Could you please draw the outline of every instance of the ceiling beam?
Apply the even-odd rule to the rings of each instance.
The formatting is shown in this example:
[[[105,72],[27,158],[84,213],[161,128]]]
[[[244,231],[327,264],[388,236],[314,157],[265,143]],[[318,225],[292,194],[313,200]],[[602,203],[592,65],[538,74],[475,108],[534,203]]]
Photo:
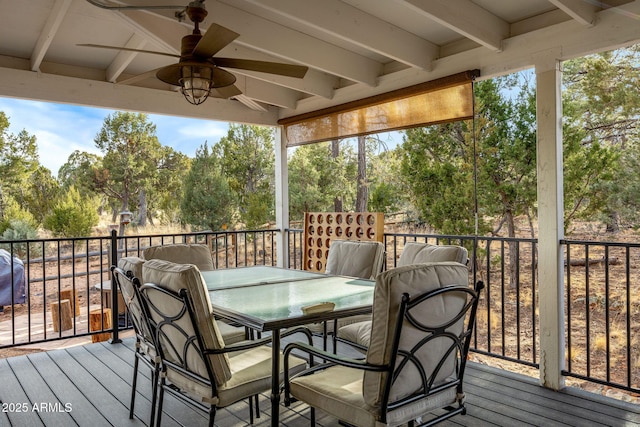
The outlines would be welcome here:
[[[550,0],[548,1],[557,7],[567,14],[573,19],[577,21],[583,25],[590,26],[594,24],[597,8],[595,4],[582,0]]]
[[[244,76],[238,76],[235,85],[245,96],[254,100],[284,108],[295,108],[295,107],[300,96],[297,91],[279,87],[269,83]]]
[[[431,62],[439,55],[439,47],[419,37],[385,21],[338,0],[324,0],[320,2],[313,0],[246,0],[251,3],[266,10],[285,16],[305,26],[310,26],[317,30],[331,35],[352,44],[356,45],[412,67],[427,70],[431,68]]]
[[[138,54],[137,52],[124,51],[120,51],[108,67],[106,71],[106,80],[110,82],[115,83],[119,77]],[[146,39],[137,33],[134,33],[132,37],[129,39],[124,47],[134,49],[142,49],[146,44]]]
[[[616,8],[605,10],[597,13],[597,25],[589,27],[577,25],[575,21],[571,20],[532,32],[507,39],[504,44],[504,52],[489,52],[483,47],[479,47],[436,60],[433,71],[427,72],[410,68],[380,77],[380,85],[373,90],[365,90],[362,86],[354,85],[337,89],[334,97],[331,102],[311,97],[299,101],[296,110],[281,110],[280,119],[287,117],[326,108],[332,105],[349,102],[367,96],[375,95],[453,74],[472,68],[481,70],[481,80],[507,74],[533,67],[535,54],[552,50],[557,53],[557,60],[566,60],[585,55],[585,47],[589,48],[589,53],[611,50],[640,42],[640,25],[628,25],[640,16],[640,1],[635,1]],[[558,40],[564,41],[560,49]]]
[[[416,11],[460,34],[494,51],[502,51],[502,41],[509,36],[509,23],[496,16],[469,0],[402,0],[412,6]]]
[[[292,62],[301,64],[342,77],[346,79],[372,87],[376,87],[378,77],[382,71],[382,64],[378,62],[347,50],[249,13],[214,0],[206,0],[207,10],[215,10],[215,13],[210,13],[207,19],[241,34],[234,42],[272,55]]]
[[[44,27],[41,32],[31,56],[30,65],[30,69],[37,72],[50,45],[58,30],[68,10],[72,0],[56,0],[53,6],[51,13],[48,18]]]
[[[270,126],[277,125],[276,108],[270,108],[266,111],[253,111],[237,101],[214,98],[209,98],[205,103],[196,106],[187,102],[181,94],[168,91],[121,85],[100,81],[83,79],[0,67],[0,96],[64,103],[119,110],[159,114]]]

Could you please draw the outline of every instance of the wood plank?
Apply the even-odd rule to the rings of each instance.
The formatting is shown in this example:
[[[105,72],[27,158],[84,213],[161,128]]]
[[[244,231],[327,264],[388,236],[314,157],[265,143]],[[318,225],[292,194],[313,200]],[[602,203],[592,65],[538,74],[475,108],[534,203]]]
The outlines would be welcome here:
[[[102,417],[114,425],[142,426],[145,424],[138,419],[128,420],[128,405],[123,404],[116,396],[126,396],[129,388],[111,377],[112,373],[105,369],[101,369],[99,362],[81,347],[74,347],[64,350],[53,351],[48,353],[79,391],[92,405],[98,409]],[[104,383],[99,382],[97,378],[104,379]]]
[[[553,409],[569,414],[573,417],[578,417],[607,424],[611,423],[612,418],[618,418],[621,423],[628,422],[634,422],[640,424],[640,408],[636,405],[575,389],[568,388],[564,391],[556,392],[540,386],[536,379],[511,372],[502,370],[484,365],[473,364],[473,369],[469,369],[465,380],[470,381],[474,378],[485,381],[485,386],[494,389],[500,389],[504,387],[508,387],[516,391],[524,391],[536,397],[538,403],[548,408]],[[580,394],[584,395],[582,397],[576,396]]]
[[[10,365],[7,358],[0,360],[0,372],[2,372],[2,388],[0,392],[0,400],[3,405],[7,405],[5,414],[9,421],[7,425],[18,426],[22,425],[35,427],[36,426],[44,425],[39,413],[30,411],[31,402],[22,387],[15,372]]]
[[[86,345],[81,349],[93,355],[95,360],[104,365],[102,369],[107,369],[112,372],[108,378],[98,377],[105,387],[112,387],[113,377],[118,377],[121,383],[126,384],[126,391],[118,396],[127,408],[127,414],[129,407],[133,366],[128,363],[110,351],[111,347],[115,348],[123,344],[113,344],[104,343],[93,345]],[[177,425],[200,425],[208,417],[204,412],[191,407],[172,396],[166,394],[163,406],[162,426]],[[150,411],[150,398],[151,392],[150,373],[146,366],[141,364],[139,371],[137,390],[135,409],[135,415],[147,423]],[[129,350],[129,356],[133,361],[134,353]],[[94,365],[93,369],[99,369]]]
[[[133,378],[133,365],[134,353],[125,347],[126,354],[128,361],[109,350],[122,347],[122,344],[111,344],[104,342],[103,343],[94,345],[88,345],[83,348],[108,368],[113,371],[113,375],[117,376],[127,383],[128,388],[124,394],[118,397],[126,406],[128,412],[130,402],[131,390],[131,386]],[[137,383],[134,416],[148,424],[151,410],[151,406],[152,388],[150,378],[150,369],[144,364],[140,362],[139,366]],[[163,425],[169,426],[176,425],[170,418]],[[102,381],[101,377],[96,380]]]
[[[65,398],[59,399],[40,375],[34,375],[37,371],[29,358],[26,357],[8,358],[8,363],[18,379],[24,391],[27,396],[31,411],[39,413],[40,418],[45,425],[68,425],[72,422],[72,418],[69,412],[72,410],[72,404]]]
[[[71,404],[71,410],[70,414],[74,421],[79,425],[92,425],[104,418],[96,407],[78,390],[73,382],[69,379],[65,373],[54,361],[47,351],[42,353],[35,353],[27,356],[32,363],[36,372],[41,376],[48,386],[59,398],[64,397],[65,402]]]

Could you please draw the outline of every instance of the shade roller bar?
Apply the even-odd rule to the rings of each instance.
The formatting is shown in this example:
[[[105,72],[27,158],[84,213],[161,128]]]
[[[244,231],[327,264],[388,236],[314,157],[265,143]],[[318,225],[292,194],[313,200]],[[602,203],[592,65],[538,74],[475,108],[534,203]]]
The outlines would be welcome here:
[[[382,132],[473,118],[473,91],[472,82],[479,74],[478,70],[465,72],[379,95],[321,110],[280,120],[279,124],[284,126],[288,146],[294,146],[317,142]]]

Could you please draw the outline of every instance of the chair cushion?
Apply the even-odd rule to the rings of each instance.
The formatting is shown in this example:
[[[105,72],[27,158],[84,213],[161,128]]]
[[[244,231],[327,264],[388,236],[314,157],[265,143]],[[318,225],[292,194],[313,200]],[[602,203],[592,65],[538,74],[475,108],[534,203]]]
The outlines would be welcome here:
[[[219,330],[225,344],[226,345],[237,343],[246,340],[246,335],[244,327],[239,327],[233,326],[223,321],[218,321],[217,326]]]
[[[138,278],[138,280],[142,280],[142,267],[145,261],[144,259],[137,257],[123,257],[118,261],[117,266],[123,270],[124,272],[131,271],[134,277]]]
[[[209,271],[215,269],[209,248],[205,245],[201,244],[172,244],[170,245],[149,247],[143,251],[143,255],[146,260],[159,259],[169,261],[180,264],[192,264],[197,266],[200,271]]]
[[[324,411],[328,412],[346,423],[363,427],[379,427],[379,410],[366,403],[362,395],[363,381],[363,371],[342,366],[334,366],[312,375],[304,376],[293,379],[290,383],[291,394],[301,400],[307,402],[310,406],[320,408]],[[433,410],[443,407],[454,402],[456,395],[455,387],[389,413],[388,412],[386,425],[395,426],[403,424]]]
[[[167,379],[199,401],[219,407],[224,407],[250,396],[270,390],[271,385],[272,359],[272,349],[267,346],[261,346],[246,351],[229,353],[229,358],[232,377],[225,384],[218,386],[218,396],[212,396],[211,387],[207,384],[195,381],[191,378],[185,376],[179,372],[173,371],[167,371]],[[290,374],[298,373],[306,367],[306,361],[294,356],[289,356],[289,370]],[[281,354],[280,359],[280,382],[284,381],[283,366],[284,360]]]
[[[350,324],[343,326],[338,329],[338,337],[366,347],[368,347],[370,343],[371,327],[372,323],[371,320],[367,320],[363,321]]]
[[[365,279],[375,279],[382,269],[384,250],[384,246],[381,242],[363,241],[333,240],[330,246],[329,253],[326,264],[325,273],[330,274],[362,278]]]
[[[400,302],[403,294],[407,293],[410,297],[449,285],[469,285],[468,270],[466,266],[455,262],[438,262],[404,266],[389,270],[379,275],[376,281],[374,296],[370,342],[366,358],[370,364],[389,364]],[[442,296],[429,299],[418,312],[414,309],[411,314],[424,324],[437,325],[459,312],[467,300],[460,295],[449,293],[446,297]],[[392,402],[412,393],[422,385],[419,376],[413,367],[402,371],[392,386],[389,397]],[[364,377],[363,390],[365,402],[371,406],[376,406],[381,402],[384,385],[384,375],[376,372],[365,372]],[[414,356],[428,374],[433,372],[449,343],[435,340]],[[425,333],[407,322],[403,326],[399,349],[410,351],[418,341],[424,338]],[[440,370],[434,384],[438,384],[454,374],[455,354],[451,354],[445,365]],[[464,326],[464,317],[451,328],[458,335]]]
[[[206,285],[197,267],[190,264],[179,264],[157,259],[153,259],[145,262],[143,266],[143,283],[152,283],[178,293],[183,288],[187,290],[193,302],[197,326],[202,336],[204,346],[209,349],[222,349],[225,344],[215,319]],[[228,356],[224,354],[208,355],[213,370],[217,385],[223,384],[231,378],[231,370]],[[205,365],[196,352],[190,352],[188,363],[193,370],[203,377],[208,378],[208,374]]]
[[[433,245],[425,243],[415,242],[407,242],[404,246],[403,251],[398,260],[397,266],[399,267],[407,265],[418,264],[429,262],[433,262],[454,261],[466,265],[468,260],[468,253],[467,249],[461,246],[451,245]]]

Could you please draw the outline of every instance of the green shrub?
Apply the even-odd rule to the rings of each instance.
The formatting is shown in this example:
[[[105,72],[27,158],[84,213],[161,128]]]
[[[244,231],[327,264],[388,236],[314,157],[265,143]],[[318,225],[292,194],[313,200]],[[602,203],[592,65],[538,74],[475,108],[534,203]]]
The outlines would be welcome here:
[[[21,207],[15,199],[9,196],[6,196],[2,214],[0,221],[0,234],[3,234],[7,229],[11,228],[11,221],[18,221],[28,225],[32,230],[37,230],[39,224],[33,215],[27,210]]]
[[[27,221],[19,219],[15,219],[8,221],[9,225],[2,233],[2,240],[7,241],[34,240],[38,238],[37,230]],[[26,241],[21,243],[0,243],[0,249],[4,249],[21,259],[25,259],[27,254],[27,245]],[[30,257],[38,256],[42,253],[40,246],[36,243],[31,244],[29,253]]]
[[[91,201],[82,198],[79,192],[72,185],[61,200],[56,203],[52,210],[51,214],[45,218],[44,227],[49,230],[55,235],[59,237],[81,237],[91,235],[92,228],[98,224],[99,217]]]

